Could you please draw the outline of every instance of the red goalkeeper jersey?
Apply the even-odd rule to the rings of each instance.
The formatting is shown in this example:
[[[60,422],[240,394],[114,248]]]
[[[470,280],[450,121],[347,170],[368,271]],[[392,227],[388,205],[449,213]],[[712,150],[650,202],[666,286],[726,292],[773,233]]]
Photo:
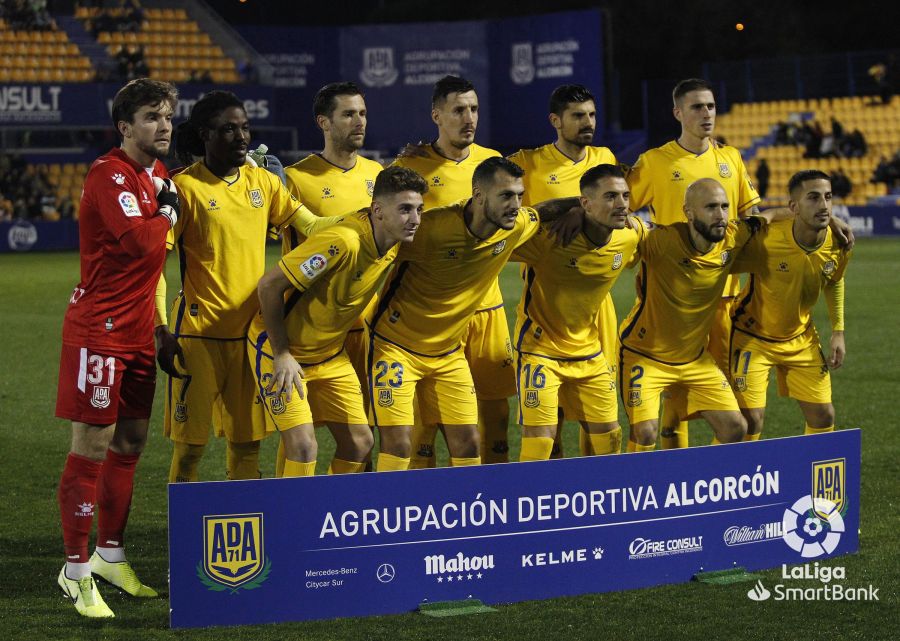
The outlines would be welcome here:
[[[81,278],[70,299],[63,325],[63,343],[93,348],[146,349],[153,341],[154,295],[166,255],[165,239],[170,225],[165,217],[156,215],[158,208],[152,176],[169,177],[165,167],[158,159],[150,172],[117,148],[95,160],[85,179],[79,211],[80,258]]]

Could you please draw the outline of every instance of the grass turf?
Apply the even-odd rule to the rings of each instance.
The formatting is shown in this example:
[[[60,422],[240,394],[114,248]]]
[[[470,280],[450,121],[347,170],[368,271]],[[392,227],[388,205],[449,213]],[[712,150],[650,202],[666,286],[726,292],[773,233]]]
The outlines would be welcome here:
[[[824,562],[847,567],[846,587],[874,584],[881,600],[875,603],[781,602],[756,603],[745,597],[750,584],[715,586],[696,583],[500,606],[497,613],[441,619],[409,615],[207,630],[175,631],[168,630],[166,497],[165,490],[171,447],[161,434],[162,385],[158,386],[150,440],[137,472],[133,510],[127,535],[129,554],[144,581],[163,590],[164,599],[135,601],[106,586],[100,588],[118,618],[101,624],[79,618],[54,584],[63,556],[55,493],[70,434],[65,423],[54,417],[61,323],[68,297],[79,277],[76,253],[0,255],[0,322],[4,328],[0,356],[3,374],[0,378],[0,496],[5,514],[0,523],[3,588],[0,594],[0,635],[7,639],[220,639],[392,639],[592,639],[602,636],[621,639],[702,638],[780,639],[804,634],[833,639],[895,639],[898,575],[897,545],[898,457],[894,402],[900,370],[895,352],[900,314],[900,243],[892,239],[862,239],[847,274],[847,361],[832,377],[839,426],[863,428],[862,534],[859,554]],[[800,433],[804,421],[794,402],[777,397],[771,386],[765,438]],[[221,442],[213,440],[201,466],[201,479],[216,480],[224,478],[224,450]],[[501,277],[509,316],[512,322],[521,287],[516,266],[509,266]],[[632,278],[627,273],[616,285],[614,296],[620,319],[629,310],[634,298]],[[262,472],[273,475],[275,439],[263,442]],[[326,430],[322,430],[319,472],[323,473],[334,446]],[[712,432],[702,423],[693,424],[691,443],[708,443]],[[170,259],[167,270],[171,298],[177,288],[177,265]],[[565,437],[567,452],[577,452],[577,432],[568,427]],[[827,316],[821,303],[815,317],[827,342]],[[511,459],[517,459],[519,443],[517,430],[511,428]],[[780,569],[761,572],[767,585],[778,582]]]

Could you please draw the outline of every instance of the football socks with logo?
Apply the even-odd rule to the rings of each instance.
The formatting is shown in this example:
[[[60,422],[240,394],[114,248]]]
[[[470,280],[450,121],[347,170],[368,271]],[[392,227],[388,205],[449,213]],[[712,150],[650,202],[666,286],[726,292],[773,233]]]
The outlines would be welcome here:
[[[523,435],[521,443],[520,462],[527,462],[545,460],[549,459],[553,446],[554,440],[549,437],[528,437]]]
[[[677,427],[671,428],[662,428],[660,434],[660,445],[661,449],[677,449],[689,447],[689,423],[686,421],[681,421],[677,423]],[[661,423],[664,425],[667,423]]]
[[[424,426],[421,421],[417,412],[416,412],[414,424],[410,436],[410,441],[412,448],[410,460],[408,467],[403,469],[426,469],[436,467],[435,443],[437,434],[437,425]]]
[[[92,525],[96,501],[96,492],[97,481],[101,471],[102,463],[73,453],[69,453],[62,474],[57,495],[61,516],[64,544],[67,562],[78,564],[85,564],[89,562],[88,547],[88,540]],[[80,578],[73,575],[69,578]]]
[[[226,448],[226,477],[230,480],[253,480],[261,478],[259,470],[259,455],[260,441],[254,441],[241,443],[228,441]]]
[[[381,452],[378,456],[376,471],[380,472],[393,471],[401,471],[409,469],[410,463],[410,458],[402,458],[387,453]]]
[[[171,465],[168,479],[170,483],[187,482],[194,482],[199,480],[198,467],[203,455],[205,449],[205,445],[197,445],[179,442],[174,442],[174,446]]]
[[[582,429],[580,431],[582,435],[587,437],[594,455],[616,454],[620,453],[621,449],[622,433],[621,426],[606,433],[591,433],[589,434]]]

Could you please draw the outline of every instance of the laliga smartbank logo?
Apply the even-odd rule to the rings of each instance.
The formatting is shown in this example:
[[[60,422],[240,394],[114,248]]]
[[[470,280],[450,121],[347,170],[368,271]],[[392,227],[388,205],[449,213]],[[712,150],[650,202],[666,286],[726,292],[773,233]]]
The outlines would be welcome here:
[[[839,583],[832,583],[832,581],[842,581],[846,579],[846,569],[841,566],[822,566],[816,563],[790,567],[782,565],[781,580],[787,581],[817,580],[821,584],[810,587],[792,586],[782,583],[776,584],[770,591],[760,579],[747,593],[749,599],[759,602],[770,600],[777,601],[879,601],[878,589],[870,584],[866,587],[847,587]]]
[[[204,559],[196,565],[196,573],[202,584],[212,591],[229,591],[234,594],[241,590],[250,590],[258,588],[268,577],[272,565],[264,553],[263,513],[223,515],[203,516]]]

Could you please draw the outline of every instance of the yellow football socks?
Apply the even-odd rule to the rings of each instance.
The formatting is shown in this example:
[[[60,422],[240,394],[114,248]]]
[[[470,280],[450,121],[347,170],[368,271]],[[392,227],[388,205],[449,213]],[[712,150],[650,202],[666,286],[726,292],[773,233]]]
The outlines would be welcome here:
[[[189,482],[194,482],[199,480],[198,469],[199,463],[203,455],[205,449],[205,445],[196,445],[179,442],[174,442],[174,447],[168,479],[170,483]]]
[[[618,454],[621,450],[622,431],[620,427],[605,433],[588,433],[583,430],[580,430],[582,437],[587,437],[590,444],[591,449],[595,455]]]
[[[553,446],[553,439],[548,437],[531,437],[523,436],[521,443],[520,462],[525,462],[545,460],[549,459]]]
[[[298,477],[313,476],[315,472],[316,463],[315,461],[305,462],[294,461],[286,458],[283,477]]]
[[[753,441],[757,441],[760,439],[761,433],[749,434],[749,433],[744,436],[743,440],[748,442]]]
[[[474,457],[468,458],[458,457],[454,457],[450,456],[450,463],[451,467],[473,466],[482,464],[481,457]]]
[[[656,445],[654,444],[645,445],[637,443],[633,441],[629,440],[627,443],[626,451],[630,453],[644,452],[651,451],[655,450]]]
[[[393,471],[401,471],[409,469],[410,462],[410,458],[402,458],[387,453],[381,452],[378,456],[376,471],[380,472]]]
[[[826,433],[834,431],[834,425],[829,426],[822,428],[815,428],[806,423],[804,433],[805,435]]]
[[[365,462],[354,462],[341,459],[335,457],[332,460],[328,470],[328,474],[345,474],[358,473],[364,471],[366,464]]]
[[[262,478],[259,471],[259,455],[260,441],[254,441],[242,443],[227,441],[226,452],[226,475],[229,480],[245,480]]]

